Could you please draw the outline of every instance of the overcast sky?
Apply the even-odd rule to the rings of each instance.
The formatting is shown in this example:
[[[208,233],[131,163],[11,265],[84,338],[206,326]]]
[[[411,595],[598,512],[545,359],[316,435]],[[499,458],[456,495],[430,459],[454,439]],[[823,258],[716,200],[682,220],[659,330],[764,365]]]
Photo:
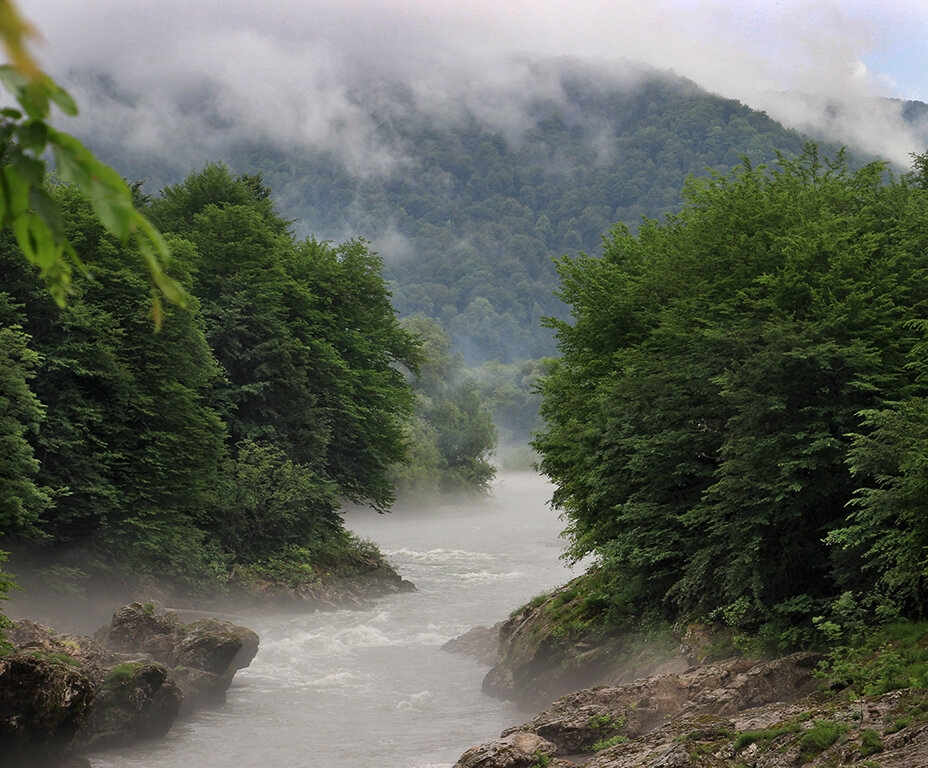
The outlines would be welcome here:
[[[865,97],[888,96],[928,101],[928,0],[519,0],[88,0],[30,0],[20,5],[44,36],[36,51],[47,68],[68,85],[76,72],[105,73],[136,110],[95,105],[85,86],[72,85],[88,119],[107,122],[109,130],[131,133],[140,147],[154,147],[192,127],[183,116],[194,109],[200,83],[212,86],[218,123],[236,123],[244,135],[324,145],[336,130],[351,137],[367,160],[374,150],[349,96],[352,86],[372,76],[395,76],[412,85],[421,101],[447,105],[447,94],[457,88],[500,93],[520,87],[523,74],[511,59],[539,54],[580,57],[608,66],[624,60],[639,61],[686,76],[714,92],[744,101],[802,129],[817,124],[825,96],[846,98],[856,106],[829,128],[902,162],[909,151],[921,151],[890,109],[876,108]]]

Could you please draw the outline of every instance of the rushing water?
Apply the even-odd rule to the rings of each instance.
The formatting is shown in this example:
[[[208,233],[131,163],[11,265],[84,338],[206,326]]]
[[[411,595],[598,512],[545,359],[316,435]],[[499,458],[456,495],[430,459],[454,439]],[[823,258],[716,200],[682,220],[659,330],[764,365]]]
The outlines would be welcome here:
[[[93,768],[230,768],[334,768],[434,768],[450,766],[467,747],[498,735],[503,728],[524,720],[511,704],[485,696],[479,688],[487,668],[468,658],[439,650],[442,643],[478,624],[491,625],[533,596],[570,578],[570,573],[558,559],[562,546],[558,517],[547,506],[551,488],[534,474],[503,475],[490,501],[383,515],[360,511],[349,516],[349,527],[376,542],[404,577],[414,582],[419,591],[381,598],[370,610],[326,612],[303,615],[238,615],[231,618],[256,630],[261,637],[260,652],[250,667],[237,674],[224,705],[176,725],[166,738],[92,757]]]

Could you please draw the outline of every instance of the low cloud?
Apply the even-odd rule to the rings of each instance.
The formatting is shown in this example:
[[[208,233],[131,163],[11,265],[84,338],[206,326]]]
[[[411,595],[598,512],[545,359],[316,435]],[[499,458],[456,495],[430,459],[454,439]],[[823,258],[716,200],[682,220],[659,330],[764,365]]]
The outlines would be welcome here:
[[[296,147],[335,153],[354,174],[386,173],[403,167],[405,148],[385,139],[380,125],[404,106],[450,122],[472,115],[516,139],[527,123],[527,110],[540,99],[562,100],[562,83],[552,68],[538,64],[540,57],[568,57],[590,62],[623,83],[640,75],[629,61],[676,72],[721,95],[736,98],[794,127],[850,143],[905,164],[909,152],[922,150],[923,138],[903,123],[899,104],[874,98],[894,95],[892,81],[862,63],[893,16],[909,8],[906,1],[867,16],[865,3],[789,0],[780,3],[662,0],[644,4],[627,0],[536,0],[532,3],[467,0],[427,3],[405,0],[279,0],[260,4],[238,0],[112,2],[108,0],[34,0],[26,10],[46,38],[37,51],[49,70],[73,90],[84,112],[72,129],[101,143],[121,143],[129,152],[164,157],[188,167],[215,156],[237,141],[266,141],[285,149]]]

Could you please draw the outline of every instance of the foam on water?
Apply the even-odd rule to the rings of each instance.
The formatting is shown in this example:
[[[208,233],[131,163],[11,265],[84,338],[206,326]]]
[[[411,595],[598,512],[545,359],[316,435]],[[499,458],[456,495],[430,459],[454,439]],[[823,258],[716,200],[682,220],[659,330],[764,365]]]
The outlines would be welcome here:
[[[462,573],[458,576],[464,583],[486,584],[504,581],[512,581],[518,579],[524,575],[521,571],[501,572],[493,572],[485,570],[480,571],[471,571]]]
[[[223,707],[180,724],[154,747],[145,743],[92,756],[92,768],[228,768],[264,768],[271,764],[300,768],[380,768],[450,768],[464,750],[523,720],[513,705],[483,695],[480,684],[488,668],[465,656],[440,651],[441,644],[477,625],[490,626],[535,595],[566,581],[570,574],[558,559],[560,522],[546,504],[549,490],[539,479],[524,476],[499,483],[496,502],[437,510],[432,514],[378,516],[360,511],[348,515],[349,528],[377,543],[403,576],[414,581],[419,591],[386,596],[366,610],[291,615],[240,615],[235,621],[253,628],[261,637],[260,652],[250,667],[238,673]]]
[[[423,710],[428,708],[433,697],[432,691],[425,690],[414,694],[407,699],[399,701],[396,705],[396,709],[401,710]]]
[[[404,561],[445,565],[457,562],[469,563],[479,560],[489,561],[495,559],[493,555],[483,552],[474,552],[456,549],[436,548],[426,551],[421,551],[409,549],[384,549],[383,554],[393,561]]]

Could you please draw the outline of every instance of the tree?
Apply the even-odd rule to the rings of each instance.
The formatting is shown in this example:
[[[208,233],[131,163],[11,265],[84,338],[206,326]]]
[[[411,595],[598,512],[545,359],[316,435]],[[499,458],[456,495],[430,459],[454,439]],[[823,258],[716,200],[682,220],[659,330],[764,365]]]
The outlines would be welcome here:
[[[410,426],[413,448],[409,463],[394,468],[393,475],[401,493],[427,497],[442,493],[486,491],[496,473],[489,456],[496,444],[496,431],[490,414],[478,394],[476,382],[465,372],[460,356],[452,354],[450,339],[438,324],[419,314],[403,320],[403,327],[422,344],[422,361],[417,375],[409,375],[416,398],[414,417]]]
[[[29,345],[30,338],[17,324],[9,324],[9,316],[15,312],[8,295],[0,292],[0,371],[0,530],[26,537],[39,535],[39,518],[49,505],[49,496],[46,490],[35,481],[39,465],[28,437],[37,431],[45,410],[28,385],[41,358]]]
[[[669,615],[720,615],[745,623],[808,621],[815,612],[823,613],[842,588],[826,536],[846,525],[847,506],[866,473],[860,451],[881,433],[870,409],[924,395],[924,385],[907,364],[917,339],[910,321],[920,321],[928,310],[925,209],[920,193],[911,182],[884,183],[884,168],[878,163],[850,173],[842,156],[828,162],[810,145],[797,161],[782,159],[772,171],[745,164],[731,175],[691,181],[685,189],[686,208],[662,223],[646,222],[636,237],[620,226],[605,242],[602,259],[564,258],[559,262],[563,298],[572,306],[573,323],[554,321],[562,356],[543,385],[542,412],[548,424],[535,442],[543,470],[558,484],[554,502],[566,512],[574,557],[596,552],[633,604],[660,604]]]
[[[93,214],[91,205],[74,186],[56,186],[52,191],[69,239],[83,263],[93,269],[96,279],[75,285],[67,307],[56,308],[14,250],[0,251],[0,275],[22,310],[21,321],[43,362],[32,385],[35,400],[42,403],[45,418],[30,440],[41,463],[37,480],[55,493],[54,503],[36,526],[48,545],[75,542],[142,570],[158,570],[175,574],[195,571],[202,558],[192,547],[203,536],[197,527],[213,502],[224,441],[224,425],[207,399],[219,370],[206,342],[195,299],[186,308],[168,307],[169,324],[154,336],[146,316],[146,272],[129,248],[110,235]],[[190,282],[195,255],[188,243],[176,241],[170,271],[178,284]],[[4,524],[7,535],[25,538],[22,532]]]
[[[233,446],[245,440],[278,447],[290,461],[335,484],[341,497],[386,509],[393,497],[389,466],[405,458],[406,446],[404,423],[412,407],[412,395],[398,367],[417,368],[418,352],[412,337],[399,326],[382,273],[382,263],[364,241],[350,241],[337,246],[310,238],[298,243],[274,209],[259,177],[237,177],[224,166],[212,165],[167,190],[153,203],[152,216],[166,230],[180,232],[194,244],[199,255],[193,292],[202,302],[207,338],[225,375],[214,396],[225,410]],[[329,498],[323,487],[319,498]]]

